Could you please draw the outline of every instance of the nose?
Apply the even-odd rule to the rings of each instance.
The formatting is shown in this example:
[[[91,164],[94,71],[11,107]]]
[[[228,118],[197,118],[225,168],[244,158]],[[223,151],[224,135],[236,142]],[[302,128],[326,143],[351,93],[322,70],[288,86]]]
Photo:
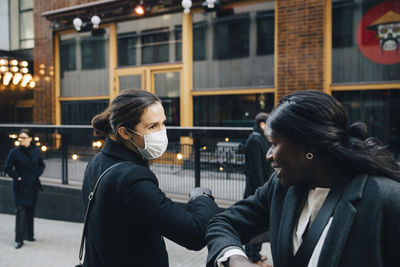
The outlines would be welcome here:
[[[272,148],[270,147],[267,153],[266,158],[268,161],[272,161],[273,160],[272,156],[273,152],[272,154]]]

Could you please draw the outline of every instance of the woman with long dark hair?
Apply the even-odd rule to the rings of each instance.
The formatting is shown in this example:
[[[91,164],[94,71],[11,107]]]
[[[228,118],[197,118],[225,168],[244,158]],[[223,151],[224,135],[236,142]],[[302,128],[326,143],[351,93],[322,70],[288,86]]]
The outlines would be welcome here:
[[[92,123],[93,128],[107,137],[104,147],[89,163],[85,172],[83,186],[83,197],[85,210],[88,205],[88,198],[101,174],[111,166],[115,166],[103,176],[98,185],[93,204],[88,217],[87,225],[85,259],[83,266],[96,267],[134,266],[157,267],[168,267],[168,257],[163,236],[191,250],[199,250],[206,245],[204,237],[208,220],[216,213],[218,208],[209,192],[198,188],[194,191],[186,209],[168,199],[158,186],[158,179],[148,166],[148,160],[160,157],[166,150],[168,143],[165,124],[166,118],[160,99],[152,93],[141,90],[125,90],[117,96],[106,110],[93,118]]]
[[[400,266],[400,168],[385,146],[376,138],[369,138],[366,125],[360,122],[350,124],[341,104],[331,96],[319,91],[307,90],[293,93],[282,98],[269,116],[265,133],[271,145],[267,157],[275,171],[267,183],[256,191],[255,195],[235,204],[224,212],[215,216],[210,222],[206,236],[209,248],[208,266],[257,266],[248,261],[241,250],[241,245],[249,241],[252,237],[269,229],[272,255],[274,266],[393,266]]]
[[[12,185],[13,199],[16,207],[15,248],[17,249],[23,246],[23,240],[35,241],[34,234],[34,216],[38,193],[41,188],[39,177],[43,173],[45,166],[40,149],[32,144],[33,137],[32,132],[28,129],[21,129],[18,134],[18,140],[21,144],[10,151],[5,162],[5,171],[9,176],[13,178],[13,187]]]

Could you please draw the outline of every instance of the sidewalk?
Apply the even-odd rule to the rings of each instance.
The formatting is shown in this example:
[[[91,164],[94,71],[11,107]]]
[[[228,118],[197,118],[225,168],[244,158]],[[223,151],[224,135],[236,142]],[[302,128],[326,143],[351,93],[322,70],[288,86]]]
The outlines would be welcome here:
[[[0,267],[55,267],[74,267],[77,263],[78,255],[83,224],[35,218],[35,237],[38,241],[32,242],[24,241],[24,246],[19,249],[14,249],[14,236],[15,216],[12,215],[0,214]],[[197,252],[190,251],[165,238],[168,253],[170,267],[204,267],[207,254],[207,248],[203,248],[201,251]],[[270,260],[270,256],[267,251],[270,244],[264,243],[262,254],[267,254]]]

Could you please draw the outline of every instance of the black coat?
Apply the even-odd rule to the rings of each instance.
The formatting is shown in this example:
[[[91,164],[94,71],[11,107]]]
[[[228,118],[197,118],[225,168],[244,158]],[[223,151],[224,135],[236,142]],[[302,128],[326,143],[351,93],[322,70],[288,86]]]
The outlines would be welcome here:
[[[266,182],[272,173],[273,172],[269,162],[267,161],[266,156],[269,149],[269,145],[265,136],[262,130],[256,125],[249,137],[246,141],[244,150],[245,152],[245,165],[246,183],[244,195],[244,198],[254,194],[255,190]]]
[[[12,149],[9,153],[5,162],[5,171],[9,176],[13,178],[13,199],[16,206],[35,206],[38,195],[38,192],[41,187],[39,177],[43,173],[45,166],[41,152],[37,147],[31,145],[28,147],[20,146]],[[18,176],[22,178],[20,181],[17,180]]]
[[[383,177],[370,177],[366,175],[361,175],[354,178],[346,187],[342,197],[338,203],[319,258],[318,267],[363,267],[367,266],[382,267],[400,267],[400,183]],[[236,203],[222,213],[217,215],[210,221],[206,237],[208,242],[209,255],[206,266],[212,267],[216,257],[228,246],[241,246],[260,233],[270,230],[270,241],[274,267],[288,267],[288,260],[293,254],[293,232],[302,208],[303,198],[308,189],[303,186],[282,187],[278,178],[273,175],[267,183],[256,191],[255,195]]]
[[[157,179],[153,172],[148,168],[148,162],[121,144],[108,138],[102,151],[93,158],[86,168],[83,185],[83,197],[85,210],[88,202],[88,196],[102,172],[115,163],[125,161],[126,162],[110,170],[102,179],[98,186],[91,211],[89,216],[84,266],[95,267],[168,267],[168,257],[163,236],[191,250],[199,250],[205,246],[205,232],[208,221],[217,211],[217,206],[213,200],[206,196],[200,196],[188,204],[186,210],[181,206],[174,203],[159,189]]]

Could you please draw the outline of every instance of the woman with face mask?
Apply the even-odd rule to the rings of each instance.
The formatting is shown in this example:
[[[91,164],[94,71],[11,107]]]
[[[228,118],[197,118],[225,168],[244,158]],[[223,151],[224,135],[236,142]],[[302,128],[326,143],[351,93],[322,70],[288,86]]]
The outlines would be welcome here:
[[[45,166],[41,152],[38,147],[32,145],[33,136],[29,129],[21,129],[18,135],[19,146],[11,150],[8,155],[5,164],[5,171],[9,176],[13,178],[13,198],[16,208],[15,242],[16,242],[15,248],[18,249],[24,245],[23,240],[35,241],[34,234],[34,216],[38,193],[41,188],[39,177],[43,173]]]
[[[98,132],[107,136],[105,144],[101,151],[89,163],[84,174],[83,191],[84,209],[88,204],[88,196],[93,189],[100,175],[107,169],[115,164],[120,163],[105,174],[97,187],[94,200],[87,222],[86,235],[85,258],[83,266],[96,267],[132,266],[139,267],[168,267],[168,257],[163,236],[191,250],[199,250],[205,246],[205,231],[208,220],[216,213],[218,208],[208,191],[197,188],[194,192],[186,208],[174,203],[159,189],[157,177],[148,167],[148,160],[160,157],[166,150],[168,143],[165,124],[166,119],[163,107],[159,98],[151,93],[143,90],[125,90],[118,95],[104,112],[94,117],[92,121],[93,128]]]
[[[270,242],[274,267],[306,267],[339,266],[343,267],[366,266],[396,267],[400,265],[400,167],[386,148],[375,138],[367,138],[367,126],[360,122],[350,124],[343,107],[336,99],[320,91],[304,90],[283,97],[269,115],[265,134],[271,145],[268,152],[267,157],[275,171],[265,185],[256,190],[255,195],[237,203],[212,219],[209,224],[206,238],[208,242],[209,253],[207,266],[251,267],[256,265],[249,261],[241,249],[241,245],[246,243],[254,236],[270,229]]]

